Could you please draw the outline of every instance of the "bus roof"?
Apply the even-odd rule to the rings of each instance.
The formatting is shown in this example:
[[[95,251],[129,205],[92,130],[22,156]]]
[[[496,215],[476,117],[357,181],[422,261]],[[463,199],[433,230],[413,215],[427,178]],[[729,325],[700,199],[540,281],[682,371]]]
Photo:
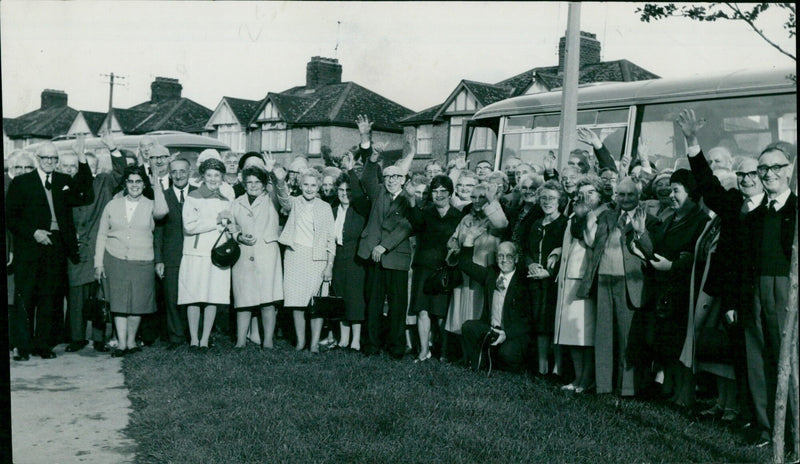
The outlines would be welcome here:
[[[796,83],[789,77],[796,74],[795,68],[773,68],[768,70],[740,70],[712,75],[697,75],[678,78],[658,79],[620,83],[598,83],[578,88],[578,109],[585,109],[626,106],[637,104],[671,102],[735,96],[796,92]],[[482,108],[473,116],[473,120],[482,122],[504,116],[560,111],[561,106],[562,90],[550,92],[519,96],[500,101]]]
[[[158,131],[140,135],[115,135],[114,140],[120,148],[135,150],[142,137],[146,135],[154,138],[157,144],[163,145],[168,148],[199,149],[213,148],[219,151],[226,151],[231,149],[228,145],[214,138],[199,135],[176,131]],[[59,150],[70,150],[75,142],[75,138],[71,137],[53,141]],[[91,150],[104,147],[99,137],[91,137],[86,139],[86,148]],[[42,142],[25,147],[25,150],[34,151]]]

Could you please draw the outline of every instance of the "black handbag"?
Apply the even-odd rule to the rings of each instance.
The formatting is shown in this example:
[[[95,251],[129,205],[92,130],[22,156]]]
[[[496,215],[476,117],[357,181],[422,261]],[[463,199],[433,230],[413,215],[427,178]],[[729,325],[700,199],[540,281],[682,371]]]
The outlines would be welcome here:
[[[430,295],[446,294],[451,292],[463,283],[463,277],[461,271],[454,267],[445,264],[437,269],[429,276],[425,280],[423,284],[423,293]]]
[[[211,253],[211,260],[214,265],[221,268],[226,268],[230,267],[236,263],[240,256],[241,252],[239,245],[233,237],[226,226],[213,245]],[[220,244],[220,242],[224,236],[228,237],[226,241]]]
[[[93,291],[91,293],[85,304],[84,313],[87,320],[92,320],[93,326],[97,328],[111,320],[109,303],[108,302],[104,295],[103,286],[96,282],[95,284],[97,288]]]
[[[322,296],[322,287],[325,283],[323,281],[316,295],[311,298],[311,302],[307,309],[307,314],[310,319],[318,318],[322,318],[330,320],[340,320],[344,319],[345,313],[345,304],[343,298],[336,295]],[[333,288],[331,284],[330,288]]]

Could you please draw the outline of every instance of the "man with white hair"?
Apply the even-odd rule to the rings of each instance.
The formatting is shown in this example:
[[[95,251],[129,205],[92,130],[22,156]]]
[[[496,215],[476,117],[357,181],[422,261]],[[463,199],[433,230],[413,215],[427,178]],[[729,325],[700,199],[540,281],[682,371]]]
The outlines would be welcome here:
[[[52,325],[66,281],[66,258],[75,263],[79,262],[79,251],[71,208],[90,203],[93,199],[91,173],[83,153],[78,154],[79,168],[74,178],[55,171],[58,160],[58,150],[52,142],[45,142],[36,150],[36,156],[39,160],[39,168],[35,171],[20,175],[12,180],[6,200],[6,213],[7,225],[13,236],[16,255],[15,279],[16,305],[9,319],[14,345],[19,349],[15,360],[24,361],[33,353],[47,360],[55,357],[50,344]]]
[[[383,168],[381,185],[378,174],[380,152],[373,149],[371,142],[371,123],[366,116],[358,116],[357,123],[361,138],[360,151],[370,153],[360,177],[371,203],[369,219],[361,235],[358,251],[358,256],[368,262],[366,282],[367,293],[367,309],[366,314],[367,336],[362,345],[362,351],[367,355],[376,355],[383,345],[394,359],[401,359],[405,352],[405,323],[408,300],[408,273],[411,262],[411,247],[409,239],[412,227],[406,216],[411,203],[404,195],[403,185],[415,151],[412,142],[408,142],[409,148],[398,164]],[[389,326],[388,339],[385,344],[380,338],[381,318],[385,299],[389,302]]]
[[[732,169],[733,161],[733,157],[728,149],[723,146],[717,146],[709,150],[707,155],[708,163],[712,171],[724,170],[729,171]]]

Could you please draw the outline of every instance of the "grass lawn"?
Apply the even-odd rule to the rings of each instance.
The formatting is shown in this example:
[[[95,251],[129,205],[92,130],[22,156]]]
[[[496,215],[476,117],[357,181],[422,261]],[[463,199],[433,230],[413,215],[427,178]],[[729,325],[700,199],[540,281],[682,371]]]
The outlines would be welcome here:
[[[617,401],[612,395],[578,395],[561,392],[556,385],[524,375],[496,372],[490,377],[433,360],[417,366],[410,357],[398,362],[384,356],[368,358],[353,352],[334,351],[317,355],[296,352],[282,339],[272,352],[251,347],[235,352],[226,339],[206,354],[150,348],[124,359],[124,372],[134,411],[126,433],[138,442],[138,463],[416,463],[661,462],[768,462],[771,449],[746,446],[741,438],[721,425],[695,422],[661,405],[634,400]]]

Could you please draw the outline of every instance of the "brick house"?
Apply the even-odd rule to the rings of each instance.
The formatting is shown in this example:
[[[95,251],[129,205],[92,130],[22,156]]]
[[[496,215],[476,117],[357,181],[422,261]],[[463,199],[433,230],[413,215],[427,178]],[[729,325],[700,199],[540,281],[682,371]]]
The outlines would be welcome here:
[[[414,112],[353,82],[342,82],[342,68],[337,59],[314,56],[307,64],[305,85],[297,86],[281,92],[270,92],[260,101],[223,97],[205,127],[215,136],[234,146],[226,137],[234,138],[238,141],[244,140],[244,147],[237,151],[271,151],[284,161],[303,155],[321,162],[322,153],[327,150],[336,153],[344,152],[357,143],[359,135],[355,121],[358,114],[367,114],[373,122],[373,140],[389,149],[398,149],[402,147],[403,129],[396,121]]]
[[[419,157],[427,157],[438,160],[444,164],[461,149],[463,129],[472,116],[480,109],[495,102],[520,95],[547,92],[560,88],[562,84],[566,37],[561,37],[559,44],[559,65],[533,68],[494,84],[465,80],[461,80],[444,102],[399,120],[407,136],[416,137]],[[600,57],[601,45],[595,34],[580,31],[580,69],[579,84],[614,81],[619,82],[655,79],[660,77],[627,60],[601,61]],[[473,164],[480,159],[493,159],[496,145],[496,136],[489,128],[479,127],[473,131],[468,154]]]
[[[128,135],[134,135],[143,134],[154,131],[180,131],[204,135],[206,122],[211,115],[211,110],[181,95],[182,91],[182,86],[177,79],[162,77],[157,77],[151,84],[151,96],[149,100],[126,109],[112,109],[111,122],[112,133]],[[104,117],[94,135],[101,135],[106,132],[108,125],[108,115],[104,113]],[[87,122],[86,126],[91,129],[91,125]]]

